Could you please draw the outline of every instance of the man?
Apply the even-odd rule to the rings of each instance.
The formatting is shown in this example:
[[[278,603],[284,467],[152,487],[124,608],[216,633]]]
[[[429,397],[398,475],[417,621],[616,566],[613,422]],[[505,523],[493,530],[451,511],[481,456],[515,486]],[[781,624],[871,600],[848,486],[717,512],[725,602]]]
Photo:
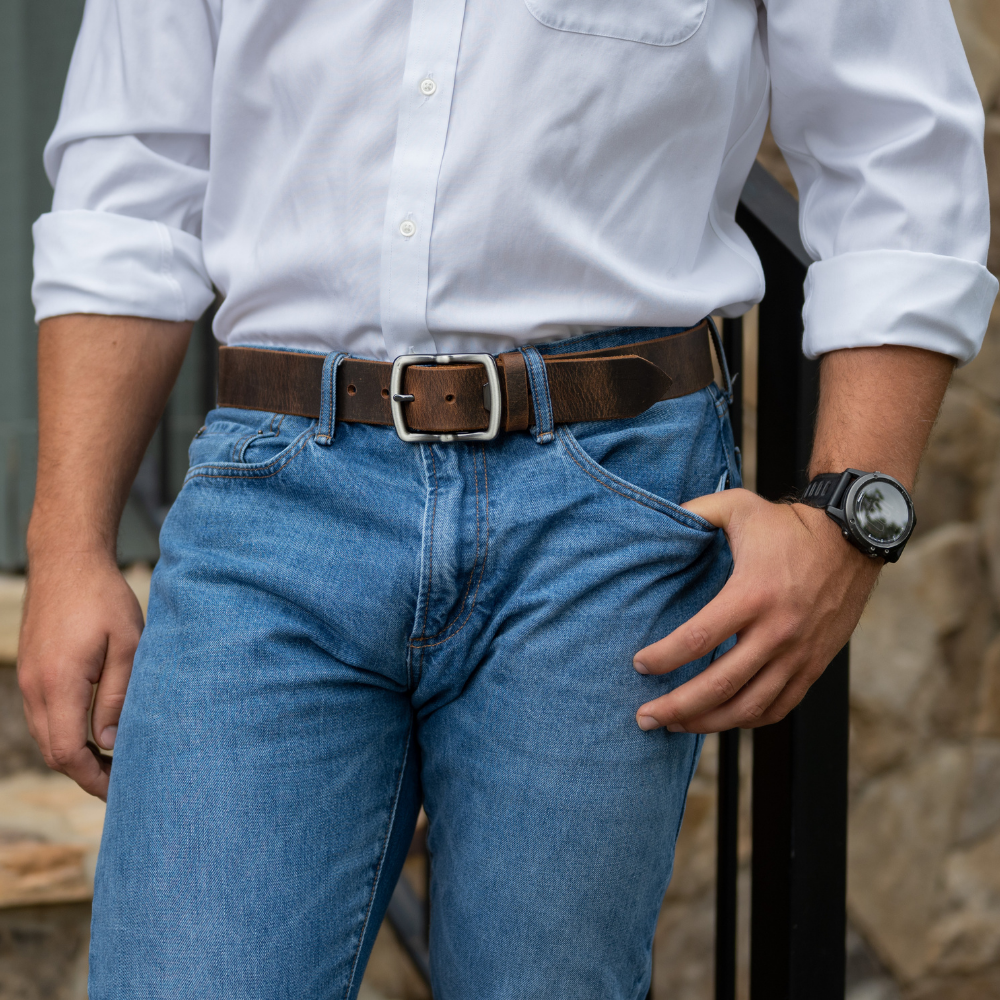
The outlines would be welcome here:
[[[894,559],[913,524],[906,494],[954,364],[976,355],[998,284],[983,266],[989,235],[980,107],[946,0],[671,0],[609,4],[594,0],[368,0],[364,3],[89,0],[57,127],[45,153],[55,204],[35,225],[41,443],[19,673],[30,727],[48,762],[109,803],[95,892],[90,997],[354,997],[423,800],[433,861],[431,946],[436,998],[639,997],[646,991],[652,934],[701,734],[782,719],[851,634],[885,557]],[[811,254],[803,347],[824,360],[812,473],[821,475],[807,503],[774,505],[740,489],[724,394],[711,381],[706,314],[739,315],[763,294],[760,266],[733,213],[769,116],[800,189],[803,239]],[[189,477],[164,526],[146,626],[115,564],[116,525],[131,481],[213,286],[219,290],[220,404],[192,445]],[[116,762],[87,749],[93,685],[93,736]]]

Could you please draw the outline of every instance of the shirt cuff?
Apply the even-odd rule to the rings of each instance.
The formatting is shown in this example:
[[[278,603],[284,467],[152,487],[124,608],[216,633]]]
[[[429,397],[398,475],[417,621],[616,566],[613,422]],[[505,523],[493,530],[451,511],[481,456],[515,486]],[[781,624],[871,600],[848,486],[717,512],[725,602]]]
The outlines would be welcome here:
[[[198,320],[215,295],[203,261],[201,240],[190,234],[158,222],[106,212],[81,210],[63,210],[42,215],[34,224],[34,278],[32,290],[36,322],[53,316],[77,313],[136,316],[173,321]]]
[[[809,359],[839,349],[866,346],[899,345],[917,347],[949,355],[964,366],[979,352],[998,288],[998,280],[980,263],[953,257],[905,251],[877,250],[842,254],[813,264],[808,270],[805,287],[803,351]]]

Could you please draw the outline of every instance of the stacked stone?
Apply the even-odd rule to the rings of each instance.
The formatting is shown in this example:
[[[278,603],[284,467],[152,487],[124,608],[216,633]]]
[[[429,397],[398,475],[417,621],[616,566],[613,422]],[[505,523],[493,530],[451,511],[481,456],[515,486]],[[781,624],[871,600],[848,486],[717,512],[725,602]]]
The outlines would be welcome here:
[[[851,917],[898,983],[904,1000],[978,1000],[1000,996],[1000,551],[1000,310],[995,308],[981,356],[955,374],[921,470],[915,497],[920,524],[915,541],[895,568],[886,572],[863,618],[852,645],[852,708],[849,906]],[[1000,260],[1000,0],[953,0],[956,18],[987,114],[986,147],[994,227],[988,266],[997,274]]]

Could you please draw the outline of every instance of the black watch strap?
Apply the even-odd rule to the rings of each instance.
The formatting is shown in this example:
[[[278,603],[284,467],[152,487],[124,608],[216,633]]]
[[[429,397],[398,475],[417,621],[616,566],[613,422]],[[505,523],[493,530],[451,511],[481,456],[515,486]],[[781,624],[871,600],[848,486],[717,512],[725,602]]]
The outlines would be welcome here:
[[[821,473],[814,477],[800,495],[799,501],[804,504],[816,508],[827,508],[838,492],[843,492],[837,488],[845,478],[853,478],[846,473]]]

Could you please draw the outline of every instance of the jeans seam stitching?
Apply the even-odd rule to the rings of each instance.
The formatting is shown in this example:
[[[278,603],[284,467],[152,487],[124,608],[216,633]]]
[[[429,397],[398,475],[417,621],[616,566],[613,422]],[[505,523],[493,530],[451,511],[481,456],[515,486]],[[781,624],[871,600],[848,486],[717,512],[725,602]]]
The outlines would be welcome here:
[[[478,601],[478,594],[484,575],[489,549],[489,515],[488,476],[486,466],[485,450],[483,447],[484,469],[485,514],[485,532],[486,536],[480,572],[472,602],[465,620],[451,635],[435,643],[431,643],[421,646],[411,643],[414,648],[427,649],[441,645],[449,641],[460,633],[470,621]]]
[[[576,443],[560,428],[556,433],[563,444],[569,457],[581,470],[586,475],[607,490],[646,508],[662,514],[686,526],[709,534],[707,530],[700,525],[690,523],[673,510],[657,503],[653,497],[636,490],[632,492],[622,492],[626,487],[622,484],[615,482],[614,484],[603,475],[604,471],[588,456],[583,453],[581,447],[573,448],[571,442]],[[596,471],[592,472],[582,464],[581,458]],[[614,488],[622,485],[622,489]]]
[[[275,475],[283,469],[302,451],[305,446],[315,435],[314,431],[311,429],[304,433],[305,437],[300,446],[291,454],[287,456],[280,466],[272,470],[264,471],[269,468],[270,463],[266,464],[258,469],[247,469],[246,471],[232,470],[225,472],[219,472],[201,471],[212,469],[223,469],[227,467],[219,465],[209,465],[190,470],[185,479],[185,483],[199,477],[210,478],[255,479],[269,478]],[[272,459],[272,463],[278,459]],[[289,447],[294,447],[294,443]]]
[[[399,799],[408,761],[412,731],[412,724],[407,733],[406,746],[393,798],[392,809],[378,862],[369,900],[351,967],[351,971],[344,996],[345,1000],[350,994],[355,978],[358,963],[382,873],[382,869],[395,822]]]
[[[739,468],[736,461],[735,452],[730,450],[725,432],[729,407],[723,407],[721,394],[716,400],[716,411],[720,432],[722,450],[730,480],[734,481]]]
[[[417,642],[421,641],[426,635],[427,624],[431,599],[433,578],[433,553],[434,535],[436,520],[436,509],[438,490],[438,480],[436,470],[436,461],[434,457],[433,448],[428,449],[431,460],[434,488],[431,518],[431,526],[428,551],[428,570],[425,600],[424,619],[421,632]],[[421,649],[421,653],[417,668],[418,679],[422,677],[425,654],[424,652],[425,646],[417,646],[411,642],[409,647]],[[410,681],[411,685],[413,681],[412,675]]]
[[[328,378],[328,407],[329,411],[328,416],[327,439],[330,440],[333,436],[334,413],[335,409],[334,392],[334,381],[338,364],[330,364],[330,372]]]
[[[473,452],[475,475],[476,503],[476,547],[473,564],[462,598],[459,608],[449,621],[435,635],[427,636],[423,632],[417,641],[425,638],[432,639],[438,638],[450,629],[462,615],[465,608],[479,561],[481,527],[479,510],[480,500],[480,494],[478,482],[478,464]]]

